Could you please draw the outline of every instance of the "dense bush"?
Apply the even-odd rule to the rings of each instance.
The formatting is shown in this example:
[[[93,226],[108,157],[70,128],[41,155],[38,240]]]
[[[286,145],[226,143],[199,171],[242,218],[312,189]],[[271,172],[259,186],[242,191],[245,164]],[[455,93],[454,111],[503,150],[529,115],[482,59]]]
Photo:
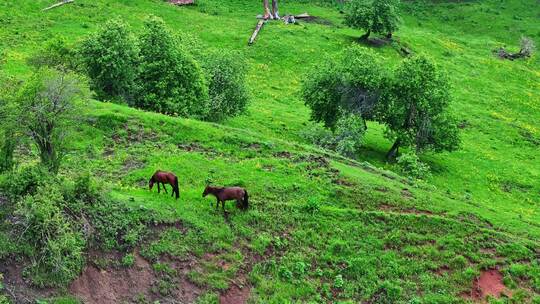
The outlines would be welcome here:
[[[50,285],[64,285],[74,279],[80,272],[84,264],[83,252],[85,247],[85,241],[83,235],[76,227],[67,214],[70,206],[65,200],[58,186],[53,183],[39,187],[34,195],[28,195],[18,202],[15,213],[19,218],[23,233],[21,237],[34,248],[36,252],[30,256],[32,261],[29,270],[34,282],[41,286]]]
[[[399,169],[403,175],[407,176],[412,179],[424,179],[430,177],[430,169],[428,165],[420,161],[418,157],[415,153],[406,153],[397,158],[397,164]]]
[[[207,117],[209,100],[208,89],[201,67],[184,48],[180,47],[177,40],[166,26],[163,20],[157,17],[149,17],[145,20],[143,32],[139,38],[140,50],[140,72],[137,78],[137,82],[139,90],[134,104],[140,108],[173,115],[188,117],[203,118]]]
[[[365,30],[366,34],[361,37],[366,40],[372,32],[385,35],[389,38],[391,38],[393,32],[397,31],[400,20],[399,11],[400,0],[350,0],[345,7],[346,18],[345,16],[345,24],[351,27]]]
[[[227,117],[233,117],[245,112],[249,99],[249,95],[246,82],[247,64],[245,60],[240,53],[223,51],[213,51],[206,55],[202,65],[209,88],[209,94],[210,100],[208,112],[206,119],[213,121],[220,121]]]
[[[127,24],[119,19],[113,19],[104,24],[97,33],[87,38],[80,47],[80,53],[88,74],[92,81],[92,89],[95,90],[99,98],[120,98],[129,102],[132,100],[135,89],[135,79],[137,75],[137,65],[139,52],[136,39],[130,30]]]
[[[101,186],[97,185],[87,174],[72,180],[55,176],[38,166],[32,166],[12,173],[0,186],[3,192],[8,193],[11,201],[15,203],[12,232],[19,248],[30,248],[23,251],[31,261],[26,270],[34,284],[42,286],[64,286],[77,276],[84,265],[84,252],[89,246],[112,250],[131,250],[141,238],[147,230],[146,224],[150,221],[150,214],[144,210],[132,209],[121,202],[111,200]]]

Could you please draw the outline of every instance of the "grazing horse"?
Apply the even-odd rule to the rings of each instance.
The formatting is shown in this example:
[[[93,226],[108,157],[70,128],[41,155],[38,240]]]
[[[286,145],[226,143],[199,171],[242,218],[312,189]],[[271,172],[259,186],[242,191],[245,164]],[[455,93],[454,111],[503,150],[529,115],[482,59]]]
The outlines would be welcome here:
[[[248,193],[245,189],[238,187],[218,187],[206,186],[206,187],[202,195],[205,198],[209,193],[216,197],[217,201],[216,205],[216,209],[218,208],[220,201],[223,209],[225,212],[225,201],[232,200],[236,200],[238,204],[240,204],[244,210],[248,208]]]
[[[155,183],[157,183],[158,192],[159,194],[161,190],[160,188],[160,184],[164,186],[163,187],[166,193],[168,193],[165,184],[169,184],[171,185],[173,189],[172,196],[176,195],[176,199],[178,199],[180,194],[179,193],[178,179],[177,176],[172,173],[158,170],[154,174],[150,179],[149,182],[149,188],[151,191]]]

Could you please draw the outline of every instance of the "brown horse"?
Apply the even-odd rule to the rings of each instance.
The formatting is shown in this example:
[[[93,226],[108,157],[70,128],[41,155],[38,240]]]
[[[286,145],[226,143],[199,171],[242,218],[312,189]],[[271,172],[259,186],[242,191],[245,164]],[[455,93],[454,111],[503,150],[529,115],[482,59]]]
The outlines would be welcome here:
[[[216,210],[221,202],[223,211],[225,211],[225,201],[232,200],[236,200],[238,204],[240,204],[244,210],[248,208],[248,201],[249,197],[248,193],[245,189],[238,187],[218,187],[206,186],[206,187],[202,195],[205,198],[209,193],[216,197],[217,201],[216,206]]]
[[[157,183],[158,191],[159,194],[161,190],[160,188],[160,184],[162,185],[166,193],[168,193],[165,184],[169,184],[171,185],[173,189],[172,195],[173,197],[176,193],[176,199],[178,199],[180,194],[179,193],[178,178],[172,173],[158,170],[154,174],[150,179],[149,182],[149,188],[151,191],[155,183]]]

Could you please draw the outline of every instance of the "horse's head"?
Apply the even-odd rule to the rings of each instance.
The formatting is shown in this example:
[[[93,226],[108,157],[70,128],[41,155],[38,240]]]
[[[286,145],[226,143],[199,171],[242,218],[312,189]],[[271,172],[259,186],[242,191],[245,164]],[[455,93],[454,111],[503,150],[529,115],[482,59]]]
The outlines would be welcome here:
[[[210,192],[210,186],[206,186],[204,192],[202,193],[202,197],[206,197]]]
[[[153,190],[152,189],[154,185],[154,180],[152,177],[149,181],[149,190]]]

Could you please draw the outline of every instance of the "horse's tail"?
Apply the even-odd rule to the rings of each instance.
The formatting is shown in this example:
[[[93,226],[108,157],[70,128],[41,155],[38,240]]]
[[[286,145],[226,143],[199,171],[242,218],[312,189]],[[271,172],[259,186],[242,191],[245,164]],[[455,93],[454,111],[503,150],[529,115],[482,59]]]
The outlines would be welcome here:
[[[180,198],[179,197],[179,186],[178,177],[175,176],[174,181],[174,190],[176,194],[176,199]]]
[[[249,196],[247,190],[244,190],[243,204],[243,208],[244,210],[248,208],[249,204]]]

